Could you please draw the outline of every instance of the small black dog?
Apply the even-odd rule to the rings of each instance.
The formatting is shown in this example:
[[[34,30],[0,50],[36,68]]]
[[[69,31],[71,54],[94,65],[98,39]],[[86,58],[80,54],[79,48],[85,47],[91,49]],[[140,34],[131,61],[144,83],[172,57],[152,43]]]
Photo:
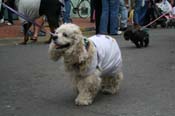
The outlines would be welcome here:
[[[138,29],[132,26],[130,28],[129,26],[125,32],[124,31],[124,36],[125,40],[130,40],[135,44],[137,48],[146,47],[148,46],[149,42],[149,35],[146,31],[142,30],[141,31],[138,27]]]
[[[171,18],[173,19],[168,19],[168,21],[166,23],[166,27],[169,28],[173,28],[174,27],[175,29],[175,19]]]

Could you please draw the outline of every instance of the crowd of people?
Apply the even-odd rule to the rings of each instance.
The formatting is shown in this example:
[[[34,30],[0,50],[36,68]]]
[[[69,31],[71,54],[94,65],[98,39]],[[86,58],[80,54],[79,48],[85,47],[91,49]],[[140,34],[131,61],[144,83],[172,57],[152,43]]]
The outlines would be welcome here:
[[[95,4],[96,18],[96,33],[105,34],[116,35],[121,34],[121,31],[125,31],[127,28],[128,24],[128,20],[132,20],[129,22],[133,25],[135,25],[144,26],[148,24],[152,21],[156,19],[158,17],[151,17],[155,9],[151,7],[154,5],[159,7],[159,4],[163,5],[159,8],[162,10],[161,13],[170,13],[170,15],[173,11],[173,7],[175,6],[175,0],[90,0]],[[168,11],[164,12],[164,9]],[[166,8],[161,8],[161,7],[165,7]],[[130,15],[131,13],[131,17],[129,17]],[[130,1],[130,5],[129,3]]]
[[[167,1],[167,0],[90,0],[90,5],[91,9],[90,16],[90,22],[94,23],[95,21],[96,27],[96,34],[101,34],[118,35],[120,34],[127,29],[129,13],[133,13],[133,24],[137,24],[138,25],[143,26],[149,23],[150,21],[149,17],[150,13],[149,8],[151,5],[152,1],[156,2],[154,3],[159,3],[163,1]],[[63,23],[69,23],[72,21],[70,16],[71,8],[70,0],[59,0],[64,6],[62,9]],[[13,25],[13,17],[12,13],[8,8],[7,10],[7,25]],[[2,2],[6,4],[11,8],[15,8],[15,0],[0,0],[0,2]],[[32,40],[35,42],[36,41],[37,41],[38,34],[40,31],[40,27],[34,26],[34,31]],[[4,8],[1,4],[0,11],[0,23],[4,23]],[[35,20],[36,23],[42,26],[44,24],[45,18],[43,15]],[[174,7],[175,5],[175,0],[169,0],[168,2]],[[130,1],[130,6],[129,4]]]

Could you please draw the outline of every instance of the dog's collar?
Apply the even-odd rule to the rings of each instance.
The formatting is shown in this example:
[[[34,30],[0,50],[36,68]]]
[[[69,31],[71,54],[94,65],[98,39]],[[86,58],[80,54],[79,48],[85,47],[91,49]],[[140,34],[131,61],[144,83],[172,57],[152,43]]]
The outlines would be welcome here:
[[[87,37],[84,37],[83,41],[84,39],[84,45],[87,50],[89,47],[89,39],[88,41]]]

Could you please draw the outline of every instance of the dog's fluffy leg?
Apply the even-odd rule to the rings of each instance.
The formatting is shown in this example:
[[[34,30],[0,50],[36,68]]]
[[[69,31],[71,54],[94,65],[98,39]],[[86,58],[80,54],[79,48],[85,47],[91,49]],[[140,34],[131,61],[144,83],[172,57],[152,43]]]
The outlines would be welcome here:
[[[93,75],[80,79],[77,83],[77,85],[78,93],[79,93],[76,99],[75,100],[75,104],[78,105],[88,105],[92,104],[93,101],[96,95],[100,89],[101,85],[101,79],[97,74],[93,74]]]
[[[119,92],[119,87],[120,83],[123,78],[123,74],[124,73],[120,72],[115,75],[117,76],[111,77],[104,77],[102,78],[101,91],[105,94],[118,94]]]

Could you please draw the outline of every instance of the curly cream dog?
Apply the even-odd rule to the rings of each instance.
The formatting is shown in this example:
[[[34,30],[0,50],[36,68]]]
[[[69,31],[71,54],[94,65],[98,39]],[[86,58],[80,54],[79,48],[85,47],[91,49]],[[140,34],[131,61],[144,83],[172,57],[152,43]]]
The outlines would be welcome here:
[[[122,69],[121,71],[122,66],[122,62],[121,53],[118,45],[116,41],[116,40],[109,36],[103,35],[96,35],[89,38],[85,38],[77,25],[73,24],[63,24],[56,30],[54,39],[52,41],[49,47],[49,54],[51,59],[55,61],[56,61],[62,57],[64,58],[64,64],[67,71],[71,73],[71,77],[73,81],[74,87],[78,94],[74,102],[78,105],[87,105],[92,104],[93,101],[98,92],[101,91],[105,93],[113,94],[118,93],[120,81],[122,80],[123,76]]]

